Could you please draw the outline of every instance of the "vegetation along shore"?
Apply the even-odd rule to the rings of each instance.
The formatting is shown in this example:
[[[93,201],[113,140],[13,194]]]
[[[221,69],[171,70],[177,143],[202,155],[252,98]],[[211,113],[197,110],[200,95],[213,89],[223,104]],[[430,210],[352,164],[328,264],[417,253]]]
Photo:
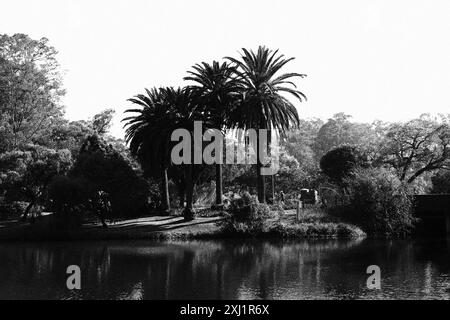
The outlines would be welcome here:
[[[267,237],[308,239],[377,236],[400,237],[409,236],[420,222],[414,215],[414,197],[419,194],[450,194],[450,116],[425,114],[411,121],[390,123],[379,121],[368,123],[353,122],[350,115],[338,112],[328,120],[301,118],[301,107],[308,97],[299,87],[307,78],[305,74],[290,69],[293,58],[284,56],[280,51],[261,46],[251,49],[243,48],[238,55],[193,65],[184,75],[182,87],[153,87],[122,102],[121,119],[126,133],[123,139],[111,135],[108,131],[117,110],[108,109],[86,120],[68,121],[61,100],[65,93],[56,51],[45,38],[35,40],[24,34],[0,35],[0,240],[186,239],[190,238]],[[249,162],[224,162],[228,150],[236,151],[236,159],[254,159]],[[267,172],[275,161],[277,170]]]

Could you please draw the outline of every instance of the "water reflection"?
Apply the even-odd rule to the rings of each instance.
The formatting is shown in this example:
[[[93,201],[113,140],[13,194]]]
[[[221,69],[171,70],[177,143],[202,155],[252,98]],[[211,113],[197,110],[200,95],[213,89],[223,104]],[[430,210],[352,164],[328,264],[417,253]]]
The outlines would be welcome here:
[[[381,241],[365,240],[348,242],[338,241],[273,242],[251,241],[196,241],[179,243],[135,242],[25,243],[0,245],[0,299],[227,299],[409,299],[413,298],[450,299],[450,243],[444,240],[415,241],[411,240]],[[82,291],[69,291],[66,287],[66,267],[73,264],[80,265],[82,272]],[[378,291],[366,289],[366,267],[373,264],[379,265],[382,271],[382,289]]]

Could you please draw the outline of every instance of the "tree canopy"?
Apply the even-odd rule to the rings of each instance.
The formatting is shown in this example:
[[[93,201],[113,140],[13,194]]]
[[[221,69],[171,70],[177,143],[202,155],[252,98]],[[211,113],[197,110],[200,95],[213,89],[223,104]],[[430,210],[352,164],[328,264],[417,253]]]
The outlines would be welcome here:
[[[50,128],[54,122],[61,120],[63,115],[63,108],[60,100],[64,93],[56,57],[57,51],[49,45],[47,39],[34,40],[23,34],[16,34],[12,36],[0,35],[0,141],[2,150],[16,149],[23,144],[35,141]]]

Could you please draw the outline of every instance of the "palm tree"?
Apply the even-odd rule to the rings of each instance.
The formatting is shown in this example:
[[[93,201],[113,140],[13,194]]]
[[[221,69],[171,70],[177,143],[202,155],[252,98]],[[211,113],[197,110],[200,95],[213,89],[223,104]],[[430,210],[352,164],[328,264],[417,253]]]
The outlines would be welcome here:
[[[194,125],[194,121],[202,121],[203,129],[213,128],[213,123],[209,113],[205,112],[204,106],[200,102],[199,92],[190,88],[174,88],[170,87],[162,89],[161,90],[164,102],[170,110],[171,117],[166,130],[170,131],[171,133],[177,129],[186,129],[193,137]],[[193,176],[194,162],[192,158],[189,164],[184,164],[184,176],[186,191],[186,205],[183,213],[186,220],[190,220],[194,217],[193,206],[193,193],[195,182]]]
[[[278,55],[278,50],[273,51],[261,45],[256,52],[243,48],[240,59],[236,59],[231,57],[226,58],[236,66],[237,70],[237,74],[241,80],[244,87],[243,97],[238,107],[234,108],[230,115],[230,120],[236,128],[247,130],[252,128],[257,130],[260,129],[275,130],[281,134],[285,133],[288,129],[299,124],[299,118],[298,113],[294,105],[286,98],[281,94],[286,94],[291,95],[300,101],[306,100],[306,96],[302,92],[298,91],[292,79],[296,77],[302,78],[307,75],[296,73],[289,73],[278,75],[279,70],[294,58],[286,58],[282,55]],[[262,163],[261,162],[259,148],[259,134],[256,148],[257,160],[256,168],[257,176],[258,201],[265,202],[265,183],[264,178],[261,174]]]
[[[205,63],[197,64],[192,67],[195,71],[188,71],[189,76],[185,77],[184,80],[193,81],[195,84],[188,87],[197,92],[204,109],[208,112],[215,128],[224,132],[230,125],[228,116],[233,105],[237,100],[238,94],[242,86],[239,80],[236,76],[236,69],[225,62],[221,64],[214,60],[212,64]],[[215,205],[220,208],[223,204],[222,199],[222,164],[218,162],[215,166],[216,196],[216,201]]]
[[[162,178],[161,190],[162,198],[162,210],[170,211],[170,202],[167,170],[170,163],[169,152],[171,132],[169,126],[172,116],[172,112],[165,102],[163,92],[161,89],[154,88],[150,90],[146,89],[146,95],[140,94],[128,100],[142,108],[136,109],[129,109],[124,112],[136,114],[126,118],[121,121],[126,121],[125,125],[126,129],[125,140],[129,144],[131,153],[138,158],[145,170],[154,174],[159,171]]]
[[[128,100],[143,108],[126,110],[127,113],[137,113],[136,115],[125,118],[126,135],[125,139],[130,145],[131,152],[140,159],[141,164],[150,171],[161,169],[163,178],[162,189],[164,207],[169,208],[168,177],[167,172],[171,163],[170,154],[175,143],[171,141],[172,133],[177,129],[185,129],[190,132],[192,137],[195,121],[202,121],[204,129],[212,128],[212,121],[200,102],[199,93],[189,88],[169,88],[146,90],[147,95],[140,95]],[[185,218],[189,219],[193,218],[193,189],[195,183],[193,177],[193,163],[192,158],[189,164],[184,164],[184,184],[186,188],[186,206],[184,210]]]

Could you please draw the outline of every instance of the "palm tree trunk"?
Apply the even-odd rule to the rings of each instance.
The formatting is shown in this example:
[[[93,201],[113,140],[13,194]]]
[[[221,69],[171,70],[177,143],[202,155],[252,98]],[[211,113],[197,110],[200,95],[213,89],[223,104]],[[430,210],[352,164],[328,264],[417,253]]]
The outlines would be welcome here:
[[[223,192],[223,188],[222,190],[223,184],[222,170],[222,166],[219,162],[215,167],[215,171],[216,189],[216,204],[215,202],[216,207],[220,207],[223,206],[222,196]]]
[[[193,166],[191,163],[190,165],[186,165],[185,173],[186,189],[186,206],[184,210],[184,216],[185,220],[191,220],[194,218],[193,211],[193,191],[194,187],[192,173],[193,175]]]
[[[185,190],[180,188],[178,192],[179,200],[179,206],[180,208],[184,208],[185,198]]]
[[[275,177],[274,173],[271,177],[272,191],[272,203],[275,204],[276,197],[275,190]]]
[[[272,132],[270,129],[268,132],[267,148],[269,156],[271,157],[273,156],[272,153],[273,152],[272,147]],[[271,182],[272,200],[272,204],[275,204],[275,173],[272,173],[271,178]]]
[[[256,166],[257,174],[257,187],[258,201],[261,203],[266,203],[265,196],[265,178],[261,173],[262,164],[261,161],[260,157],[259,134],[257,134],[257,144],[256,148],[257,154],[257,162]]]
[[[168,176],[167,172],[167,168],[166,167],[163,171],[162,188],[162,209],[165,211],[169,212],[171,208],[170,209],[170,204],[169,185]]]

